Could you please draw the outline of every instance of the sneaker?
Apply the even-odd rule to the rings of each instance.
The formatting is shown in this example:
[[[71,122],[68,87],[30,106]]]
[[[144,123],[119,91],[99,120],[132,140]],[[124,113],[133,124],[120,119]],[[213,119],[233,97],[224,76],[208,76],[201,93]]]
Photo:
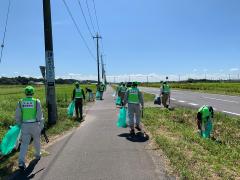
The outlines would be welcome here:
[[[25,164],[19,164],[19,166],[18,166],[21,171],[24,171],[26,168]]]
[[[131,129],[130,131],[130,135],[135,135],[135,133],[134,129]]]
[[[143,130],[141,129],[140,126],[136,126],[135,128],[139,131]]]
[[[35,160],[39,161],[41,159],[41,155],[37,156],[35,156]]]

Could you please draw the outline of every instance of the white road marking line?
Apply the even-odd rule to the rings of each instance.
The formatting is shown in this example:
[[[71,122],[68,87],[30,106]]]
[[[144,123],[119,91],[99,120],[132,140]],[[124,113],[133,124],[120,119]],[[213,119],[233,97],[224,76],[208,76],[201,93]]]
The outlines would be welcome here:
[[[177,102],[184,103],[185,103],[185,101],[180,100]]]
[[[194,106],[198,106],[198,104],[192,103],[187,103],[190,105]]]
[[[171,100],[176,101],[176,99],[175,98],[171,98]]]
[[[204,97],[202,98],[208,99],[220,101],[229,102],[239,104],[239,102],[235,101],[227,100],[215,98],[208,97]]]
[[[228,114],[230,114],[240,116],[240,114],[232,112],[226,111],[221,111]]]

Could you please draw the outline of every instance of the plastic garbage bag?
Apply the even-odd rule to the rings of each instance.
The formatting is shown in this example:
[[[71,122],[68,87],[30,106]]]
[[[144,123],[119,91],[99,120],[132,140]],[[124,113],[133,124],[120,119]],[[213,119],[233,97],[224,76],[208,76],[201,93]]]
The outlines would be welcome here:
[[[75,108],[75,104],[73,100],[69,105],[68,107],[67,114],[69,117],[73,117],[73,115]]]
[[[21,129],[19,125],[13,125],[15,126],[10,126],[10,130],[6,133],[0,145],[0,154],[2,155],[6,155],[12,152],[12,151],[19,143],[20,136],[21,132]]]
[[[121,106],[121,98],[118,96],[116,99],[115,104]]]
[[[211,133],[213,128],[212,121],[207,121],[206,126],[205,124],[205,129],[206,130],[202,131],[202,137],[205,138],[210,138]]]
[[[161,100],[160,96],[156,95],[154,100],[154,104],[161,105]]]
[[[96,99],[99,100],[100,100],[101,95],[99,91],[97,91],[96,94]]]
[[[126,118],[127,114],[126,109],[125,107],[122,107],[119,112],[117,124],[117,127],[121,128],[119,127],[126,128],[127,127]]]

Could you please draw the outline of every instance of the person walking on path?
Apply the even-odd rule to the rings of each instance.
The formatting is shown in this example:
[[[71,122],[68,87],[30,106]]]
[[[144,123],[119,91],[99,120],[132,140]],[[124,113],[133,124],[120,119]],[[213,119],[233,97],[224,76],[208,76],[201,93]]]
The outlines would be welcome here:
[[[88,94],[88,101],[94,101],[92,89],[91,89],[88,87],[86,87],[86,94]]]
[[[170,93],[171,89],[167,82],[166,81],[164,82],[163,83],[160,89],[160,94],[162,97],[162,102],[164,107],[167,108],[169,107],[170,103]]]
[[[121,99],[121,103],[123,107],[123,103],[126,91],[127,91],[127,88],[125,83],[124,83],[120,86],[119,91],[119,96]]]
[[[139,131],[141,131],[140,123],[141,119],[141,107],[143,110],[144,105],[143,96],[141,92],[137,87],[138,83],[137,82],[133,82],[132,87],[127,90],[124,99],[124,107],[127,103],[128,105],[128,114],[129,118],[130,134],[133,135],[135,134],[134,125],[134,116],[136,120],[136,124],[135,128]]]
[[[16,117],[16,123],[21,126],[22,139],[20,148],[19,159],[18,158],[19,167],[21,170],[25,170],[26,168],[25,162],[25,158],[31,138],[33,138],[33,143],[35,150],[35,159],[40,161],[41,155],[40,151],[41,147],[40,141],[41,131],[43,130],[44,126],[44,122],[42,110],[40,100],[33,98],[34,92],[34,88],[31,86],[27,86],[25,89],[25,93],[26,97],[20,100],[17,104],[15,119]]]
[[[116,92],[115,95],[117,96],[121,95],[119,94],[120,92],[120,90],[122,83],[122,82],[118,84],[116,88]]]
[[[103,100],[103,94],[105,90],[105,85],[101,82],[99,86],[100,98],[100,100]]]
[[[75,88],[74,88],[72,96],[72,100],[75,101],[75,106],[76,118],[78,121],[78,119],[81,120],[83,119],[83,99],[85,102],[85,95],[83,90],[80,86],[79,82],[76,82],[75,84]],[[79,113],[80,115],[80,119],[79,118]]]

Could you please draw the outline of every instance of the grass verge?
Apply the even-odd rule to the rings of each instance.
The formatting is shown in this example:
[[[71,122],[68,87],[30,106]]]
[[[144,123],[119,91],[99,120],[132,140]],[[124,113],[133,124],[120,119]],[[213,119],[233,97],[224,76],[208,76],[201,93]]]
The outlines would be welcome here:
[[[188,90],[204,92],[218,94],[232,95],[239,96],[240,94],[240,83],[230,83],[226,82],[220,83],[181,83],[175,82],[177,83],[170,83],[171,88],[178,89]],[[155,87],[159,88],[160,87],[160,83],[149,83],[149,87]]]
[[[56,96],[58,112],[58,119],[57,123],[53,126],[48,128],[47,133],[50,140],[55,138],[53,137],[58,136],[71,129],[79,126],[79,122],[67,117],[67,109],[68,105],[71,101],[72,91],[74,87],[73,85],[56,85]],[[0,95],[0,139],[2,139],[4,135],[7,131],[9,126],[15,124],[14,116],[16,105],[20,98],[24,97],[23,90],[24,86],[1,86]],[[16,169],[18,164],[17,165],[18,152],[14,152],[0,160],[0,179],[5,177],[8,175],[13,173]],[[46,120],[47,117],[47,111],[44,96],[45,94],[44,89],[41,85],[40,87],[36,87],[35,97],[41,100],[44,116]],[[30,145],[29,150],[27,156],[27,162],[33,158],[34,151],[32,145]],[[94,91],[96,90],[95,85],[87,85]],[[82,88],[85,89],[86,85],[82,85]],[[42,144],[44,143],[44,139],[42,137]]]
[[[217,112],[214,121],[214,128],[213,135],[217,140],[204,139],[200,138],[197,132],[196,122],[194,120],[196,115],[196,111],[189,109],[181,108],[171,111],[165,109],[153,108],[146,108],[145,110],[143,122],[145,126],[151,134],[157,146],[162,149],[169,159],[176,173],[183,179],[235,179],[240,178],[240,118],[228,116]]]

